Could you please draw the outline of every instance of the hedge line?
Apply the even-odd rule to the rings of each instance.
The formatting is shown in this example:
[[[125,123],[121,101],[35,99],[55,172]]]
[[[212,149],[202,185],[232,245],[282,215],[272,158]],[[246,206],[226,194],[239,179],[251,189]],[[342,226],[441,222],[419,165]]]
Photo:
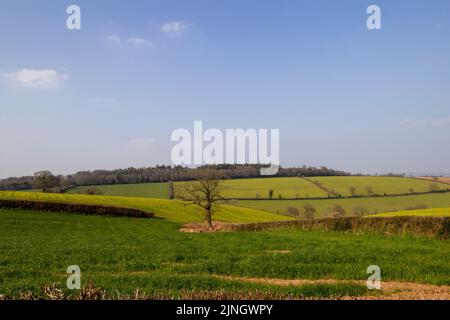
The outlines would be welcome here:
[[[314,230],[337,231],[390,234],[395,235],[403,235],[407,234],[420,236],[435,237],[442,239],[448,239],[450,236],[450,217],[420,217],[402,216],[400,217],[351,217],[335,218],[313,219],[268,222],[243,224],[231,224],[224,226],[224,231],[259,231],[290,228],[295,229]]]
[[[18,209],[40,211],[74,213],[88,215],[111,216],[118,216],[142,218],[151,218],[155,214],[136,209],[110,206],[107,206],[65,203],[51,202],[31,201],[13,200],[0,200],[0,208],[7,209]]]

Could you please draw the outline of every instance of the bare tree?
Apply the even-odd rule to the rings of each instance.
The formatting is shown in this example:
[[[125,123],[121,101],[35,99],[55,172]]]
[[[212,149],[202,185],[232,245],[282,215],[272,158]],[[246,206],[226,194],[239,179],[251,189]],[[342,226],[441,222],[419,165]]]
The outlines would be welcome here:
[[[356,188],[357,187],[352,186],[350,188],[349,186],[349,191],[351,196],[354,197],[357,195]]]
[[[329,216],[332,217],[337,218],[342,217],[346,215],[346,212],[344,208],[340,205],[336,205],[338,204],[334,205],[329,209]]]
[[[310,204],[309,203],[305,203],[303,206],[303,213],[305,217],[305,218],[309,219],[313,219],[316,213],[316,209]]]
[[[353,211],[353,216],[360,217],[362,217],[368,214],[369,214],[369,210],[361,206],[355,206],[352,211]]]
[[[219,202],[225,200],[220,194],[220,185],[223,181],[221,177],[213,172],[207,172],[198,177],[196,181],[187,184],[185,188],[181,192],[181,194],[177,194],[177,197],[192,204],[199,206],[204,210],[207,222],[210,229],[214,229],[212,222],[212,215],[218,208]]]
[[[168,198],[171,200],[173,200],[175,196],[174,185],[174,184],[171,180],[168,185]]]
[[[273,199],[274,191],[275,190],[270,189],[268,195],[269,193],[269,199]]]
[[[369,187],[366,187],[366,189],[368,196],[373,196],[374,194],[373,188],[371,186],[367,186]]]
[[[55,187],[59,184],[58,183],[57,178],[49,171],[45,170],[34,173],[34,180],[36,184],[37,188],[42,189],[43,194],[51,190],[49,189]]]

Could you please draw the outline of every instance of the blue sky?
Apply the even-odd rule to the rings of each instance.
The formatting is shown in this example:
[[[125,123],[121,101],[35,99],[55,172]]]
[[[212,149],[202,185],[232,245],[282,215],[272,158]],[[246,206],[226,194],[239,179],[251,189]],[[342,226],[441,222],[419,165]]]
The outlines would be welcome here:
[[[194,120],[202,120],[206,128],[280,128],[280,159],[283,166],[308,165],[324,165],[353,172],[450,172],[450,1],[366,1],[360,0],[324,1],[215,0],[163,1],[111,1],[1,0],[0,7],[0,128],[3,137],[0,141],[0,177],[26,175],[42,169],[63,173],[102,168],[107,169],[170,163],[170,133],[177,128],[192,129]],[[71,4],[80,5],[82,12],[82,30],[69,32],[66,27],[66,8]],[[371,4],[380,5],[382,12],[382,30],[369,31],[366,26],[366,7]]]

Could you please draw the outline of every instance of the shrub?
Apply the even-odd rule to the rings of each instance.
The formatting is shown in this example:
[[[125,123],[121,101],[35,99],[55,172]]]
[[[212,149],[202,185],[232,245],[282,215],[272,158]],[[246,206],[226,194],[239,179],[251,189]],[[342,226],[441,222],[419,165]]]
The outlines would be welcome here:
[[[363,232],[372,234],[403,235],[409,235],[430,237],[434,237],[440,239],[448,239],[450,236],[450,217],[417,217],[404,216],[400,217],[384,217],[362,218],[356,217],[328,218],[318,219],[281,221],[244,224],[227,224],[222,231],[259,231],[275,229],[298,229],[313,230],[336,231],[342,231]]]
[[[64,203],[35,201],[11,200],[0,200],[0,208],[11,209],[18,209],[38,211],[61,212],[89,215],[112,216],[120,216],[142,218],[148,218],[153,217],[154,213],[147,212],[132,208],[128,208],[108,206]]]
[[[313,219],[316,213],[316,209],[310,204],[309,203],[305,203],[303,207],[303,213],[305,218],[308,219]]]
[[[415,210],[428,209],[428,205],[424,204],[419,204],[415,206],[410,206],[405,208],[405,210]]]
[[[329,216],[334,218],[338,218],[342,217],[346,215],[346,212],[344,208],[340,205],[333,205],[329,210]]]
[[[355,206],[352,211],[353,215],[353,216],[360,217],[364,216],[368,214],[369,214],[369,210],[363,207],[359,206]]]
[[[300,212],[298,208],[294,207],[289,207],[286,209],[288,214],[294,216],[299,216],[300,214]]]

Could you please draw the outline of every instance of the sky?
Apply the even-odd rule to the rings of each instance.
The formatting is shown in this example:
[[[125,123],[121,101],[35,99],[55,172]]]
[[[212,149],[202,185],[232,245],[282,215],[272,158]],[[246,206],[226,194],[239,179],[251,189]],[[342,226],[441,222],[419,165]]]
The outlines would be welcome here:
[[[280,160],[282,166],[321,165],[356,173],[421,172],[450,173],[450,2],[446,0],[425,1],[305,0],[166,0],[162,1],[74,0],[0,0],[0,178],[27,175],[44,169],[63,174],[86,170],[152,166],[171,163],[171,133],[178,128],[193,129],[194,120],[202,120],[205,128],[280,129]],[[381,9],[381,30],[368,30],[366,7],[376,3]],[[68,30],[66,8],[73,3],[81,8],[81,30]]]

